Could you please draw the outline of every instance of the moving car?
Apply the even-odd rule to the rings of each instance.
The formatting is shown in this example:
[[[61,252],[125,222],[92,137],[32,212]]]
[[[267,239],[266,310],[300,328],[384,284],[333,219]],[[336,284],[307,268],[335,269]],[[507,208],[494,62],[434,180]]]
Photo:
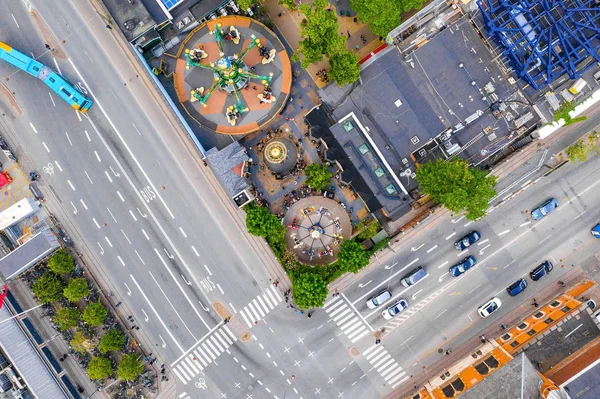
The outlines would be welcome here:
[[[455,248],[460,251],[462,251],[466,249],[470,246],[475,243],[481,238],[481,234],[477,231],[473,231],[468,234],[459,240],[455,242]]]
[[[558,202],[555,198],[551,198],[535,209],[531,211],[531,213],[532,217],[536,220],[540,220],[541,219],[553,210],[559,206]]]
[[[485,318],[489,316],[501,307],[501,302],[499,298],[495,297],[493,298],[492,298],[487,302],[481,306],[477,310],[479,314],[482,318]]]
[[[549,261],[547,260],[532,270],[529,274],[532,280],[536,281],[548,274],[549,272],[553,270],[553,264]]]
[[[591,233],[595,237],[600,239],[600,224],[598,224],[592,228]]]
[[[399,301],[392,305],[382,312],[382,316],[387,320],[391,319],[407,308],[408,304],[407,300],[403,299],[400,299]]]
[[[392,294],[389,290],[385,289],[369,299],[366,303],[367,307],[371,309],[373,309],[380,305],[386,301],[391,298]]]
[[[460,262],[453,266],[449,268],[449,272],[452,276],[457,277],[459,276],[468,270],[477,263],[476,258],[473,256],[469,256],[465,258]]]
[[[521,278],[514,283],[507,287],[507,291],[510,296],[515,296],[524,291],[527,287],[528,285],[525,279]]]
[[[422,266],[419,266],[404,276],[401,280],[402,285],[407,288],[417,283],[429,275],[427,273]]]

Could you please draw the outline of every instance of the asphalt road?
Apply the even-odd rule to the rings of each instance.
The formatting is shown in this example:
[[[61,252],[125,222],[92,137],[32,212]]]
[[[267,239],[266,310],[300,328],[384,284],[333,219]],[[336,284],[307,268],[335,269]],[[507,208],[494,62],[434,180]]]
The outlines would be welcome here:
[[[413,240],[406,242],[402,251],[379,258],[382,265],[347,288],[340,297],[326,304],[326,310],[353,344],[363,352],[374,346],[373,331],[385,328],[381,343],[402,370],[396,371],[395,363],[386,364],[373,355],[377,371],[385,377],[377,384],[382,394],[390,392],[384,383],[396,388],[409,381],[411,375],[416,376],[444,357],[444,351],[460,345],[491,326],[499,326],[501,318],[516,309],[534,309],[531,305],[537,292],[548,286],[557,286],[556,282],[574,265],[585,259],[600,248],[600,242],[590,234],[590,229],[600,221],[600,210],[596,205],[600,196],[600,159],[594,157],[584,164],[565,166],[529,188],[515,199],[496,208],[479,222],[469,222],[459,215],[447,220]],[[557,198],[561,206],[540,221],[533,220],[529,212],[550,197]],[[419,264],[427,270],[429,276],[412,287],[404,288],[399,279]],[[469,255],[474,255],[478,262],[475,267],[459,277],[452,277],[447,269]],[[391,321],[384,320],[380,312],[399,298],[408,299],[409,307]],[[454,242],[473,230],[480,231],[482,239],[467,250],[460,252],[454,248]],[[479,306],[494,296],[500,298],[502,305],[499,310],[484,320],[476,313]],[[383,289],[392,290],[392,299],[375,310],[367,309],[366,300]],[[536,282],[529,279],[529,272],[546,259],[556,266],[549,275]],[[516,297],[509,297],[505,288],[522,277],[528,281],[529,287]],[[360,321],[371,334],[357,333]],[[358,315],[355,323],[345,321],[349,314]],[[346,309],[337,311],[346,305]]]
[[[146,349],[168,365],[181,392],[193,397],[266,397],[283,398],[357,396],[364,398],[379,397],[365,374],[336,336],[335,326],[321,313],[309,318],[285,307],[282,293],[272,285],[263,264],[264,254],[257,254],[244,231],[238,228],[228,208],[215,193],[204,175],[138,77],[100,18],[86,3],[32,1],[33,5],[63,45],[69,60],[55,60],[49,53],[22,2],[0,0],[2,9],[11,11],[0,15],[0,38],[4,42],[50,66],[87,90],[96,102],[85,117],[75,112],[41,82],[4,63],[0,63],[0,75],[26,113],[17,119],[5,111],[0,119],[0,130],[16,151],[22,164],[38,171],[41,176],[39,185],[47,197],[50,210],[62,217],[77,248],[93,258],[101,267],[98,274],[112,293],[113,303],[122,302],[121,309],[133,315],[134,321],[156,346]],[[236,315],[227,328],[211,308],[217,302]],[[253,338],[244,344],[239,339],[243,331],[250,331]]]

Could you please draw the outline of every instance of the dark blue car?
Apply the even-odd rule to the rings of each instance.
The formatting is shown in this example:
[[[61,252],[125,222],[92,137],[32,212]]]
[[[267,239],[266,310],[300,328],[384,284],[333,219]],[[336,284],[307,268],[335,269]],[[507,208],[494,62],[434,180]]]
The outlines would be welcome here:
[[[476,258],[473,256],[469,256],[465,258],[461,261],[461,262],[449,268],[449,272],[452,276],[457,277],[459,276],[468,270],[477,263]]]
[[[530,276],[533,281],[537,281],[538,280],[553,270],[553,264],[549,261],[546,260],[541,264],[534,269],[529,273]]]
[[[524,291],[527,287],[527,283],[525,279],[521,278],[507,288],[507,291],[510,296],[515,296],[519,294]]]
[[[541,219],[553,210],[558,207],[559,203],[558,202],[555,198],[551,198],[541,205],[535,209],[531,211],[531,213],[532,217],[536,220],[540,220]]]
[[[459,240],[455,242],[455,248],[460,251],[462,251],[466,249],[473,244],[478,241],[481,237],[480,233],[476,231],[473,231],[468,234]]]

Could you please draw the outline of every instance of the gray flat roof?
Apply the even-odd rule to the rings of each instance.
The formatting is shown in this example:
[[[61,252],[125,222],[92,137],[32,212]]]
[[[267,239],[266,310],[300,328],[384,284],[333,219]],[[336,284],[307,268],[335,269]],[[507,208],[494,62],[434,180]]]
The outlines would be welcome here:
[[[248,181],[238,174],[241,169],[241,165],[250,159],[246,152],[244,147],[240,145],[236,140],[221,150],[214,147],[207,151],[206,156],[207,162],[213,171],[215,175],[230,197],[234,197],[242,191],[249,188]]]
[[[0,324],[0,345],[14,367],[23,379],[31,392],[38,398],[51,398],[55,399],[67,397],[54,378],[49,370],[16,321],[10,320]],[[13,316],[5,305],[0,310],[0,320],[4,320]]]
[[[0,259],[0,273],[6,280],[15,278],[21,273],[60,247],[60,244],[55,236],[50,230],[47,229],[40,232],[28,241],[11,252],[7,255]]]
[[[134,1],[130,3],[123,0],[104,0],[103,3],[116,23],[118,27],[123,33],[127,40],[131,41],[144,33],[149,29],[153,28],[156,24],[164,21],[156,21],[145,6],[141,1]],[[135,24],[133,29],[129,30],[125,28],[125,23],[129,21],[134,21]],[[156,0],[147,0],[151,2]]]
[[[572,380],[561,386],[571,397],[579,399],[595,399],[600,398],[600,359],[599,359],[585,371]]]

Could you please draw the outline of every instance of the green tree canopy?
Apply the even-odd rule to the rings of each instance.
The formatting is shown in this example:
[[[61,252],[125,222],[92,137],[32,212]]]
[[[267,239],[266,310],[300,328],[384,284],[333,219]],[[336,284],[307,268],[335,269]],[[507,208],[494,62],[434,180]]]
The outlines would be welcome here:
[[[305,17],[305,21],[301,24],[300,33],[303,39],[299,44],[298,52],[303,55],[302,66],[304,68],[313,63],[321,61],[324,55],[327,56],[333,54],[345,45],[346,36],[338,34],[339,24],[335,12],[326,10],[329,5],[328,0],[316,0],[311,4],[301,4],[299,8]]]
[[[328,76],[341,87],[354,82],[360,78],[360,66],[358,63],[359,59],[354,52],[344,48],[344,49],[333,54],[329,59],[329,67]]]
[[[85,353],[89,350],[93,349],[94,345],[94,342],[84,335],[82,331],[77,331],[70,342],[70,346],[76,351],[80,353]]]
[[[60,275],[64,275],[72,272],[75,268],[75,263],[73,258],[65,249],[61,249],[51,256],[48,262],[48,267],[55,273]]]
[[[374,34],[385,38],[390,31],[400,25],[401,19],[401,14],[412,9],[420,9],[423,4],[423,0],[350,0],[350,6],[358,15],[361,21],[368,24],[370,29]]]
[[[319,191],[329,186],[331,182],[332,174],[328,169],[326,165],[313,163],[308,165],[304,170],[306,177],[306,183],[311,189]]]
[[[296,276],[293,280],[293,295],[296,305],[302,309],[307,309],[311,308],[322,307],[328,292],[327,284],[320,275],[310,272],[305,272]]]
[[[265,207],[259,206],[254,203],[250,203],[246,208],[246,225],[249,232],[254,235],[266,238],[270,237],[274,237],[284,232],[284,228],[282,225],[280,220]]]
[[[39,278],[32,284],[32,289],[34,293],[41,303],[45,304],[60,300],[64,288],[64,284],[60,277],[55,274],[51,272],[47,272]]]
[[[340,247],[340,251],[338,254],[338,261],[340,269],[349,272],[356,273],[370,263],[370,256],[366,249],[359,243],[353,240],[345,240]]]
[[[72,278],[69,282],[66,288],[64,288],[63,294],[65,298],[72,302],[76,302],[80,300],[80,299],[89,295],[90,291],[87,281],[83,278]]]
[[[65,331],[69,329],[77,326],[81,315],[80,311],[76,308],[72,307],[66,307],[61,309],[57,310],[56,314],[53,319],[60,327],[61,331]]]
[[[259,3],[259,1],[257,0],[236,0],[236,2],[239,7],[242,11],[244,11],[251,7],[251,6]]]
[[[129,354],[123,356],[117,368],[117,377],[122,380],[130,381],[134,381],[142,372],[144,369],[144,365],[137,360],[137,355],[133,354]]]
[[[422,191],[430,196],[437,202],[443,205],[453,212],[459,212],[466,209],[466,217],[471,221],[485,216],[488,207],[488,203],[496,194],[494,187],[496,183],[496,176],[487,176],[488,172],[475,168],[469,167],[468,163],[461,159],[456,158],[447,162],[441,159],[423,164],[416,171],[416,178]]]
[[[110,351],[117,351],[122,350],[125,341],[125,337],[123,333],[117,330],[111,330],[102,336],[98,345],[98,350],[104,354]]]
[[[102,380],[108,377],[113,374],[112,367],[110,359],[103,357],[93,357],[90,361],[87,368],[87,373],[90,379],[95,380]]]
[[[84,322],[85,322],[91,326],[99,326],[103,324],[108,314],[108,310],[99,302],[96,302],[89,305],[84,309],[83,314],[83,318]]]
[[[285,7],[289,10],[292,11],[297,9],[297,5],[295,0],[279,0],[279,5],[283,5]]]
[[[592,146],[587,144],[581,139],[573,144],[566,148],[565,152],[569,161],[576,163],[577,162],[583,162],[587,161],[589,155],[593,148]]]

